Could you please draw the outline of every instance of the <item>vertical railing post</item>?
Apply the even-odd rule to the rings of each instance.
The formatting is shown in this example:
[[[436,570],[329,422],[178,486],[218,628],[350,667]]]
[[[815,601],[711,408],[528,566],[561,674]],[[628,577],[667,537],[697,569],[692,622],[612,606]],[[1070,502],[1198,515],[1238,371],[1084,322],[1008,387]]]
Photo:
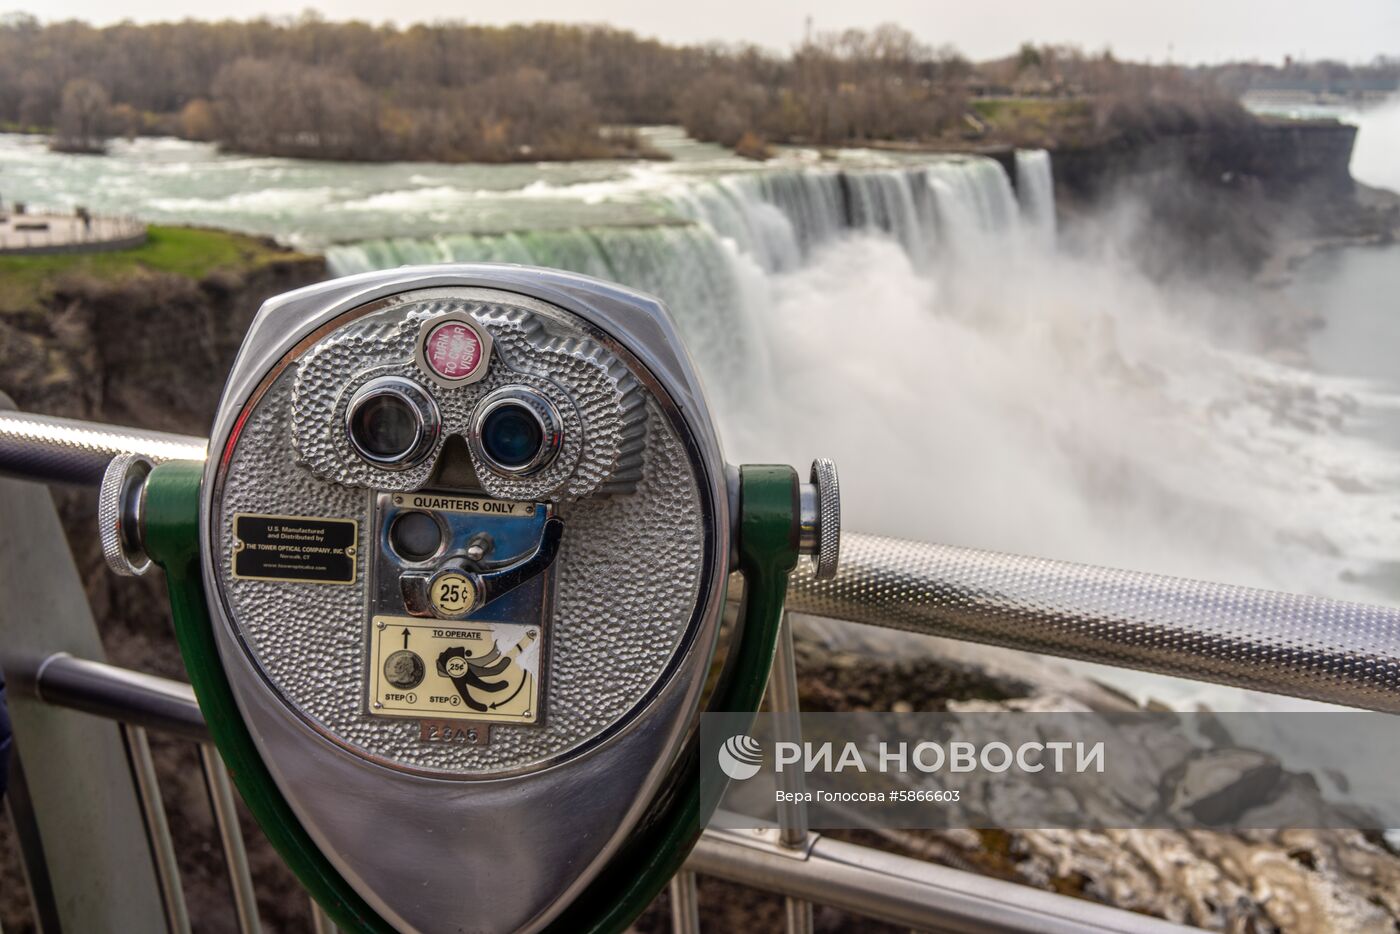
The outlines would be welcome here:
[[[337,927],[319,903],[313,897],[310,901],[312,916],[312,928],[313,934],[337,934]]]
[[[698,934],[699,930],[697,881],[694,873],[683,870],[674,875],[669,884],[669,894],[673,934]]]
[[[773,668],[768,687],[769,704],[775,719],[775,738],[781,742],[801,743],[800,704],[797,684],[795,651],[790,614],[784,613],[777,641]],[[791,793],[787,801],[779,804],[780,843],[786,847],[800,850],[807,845],[810,833],[806,806],[801,800],[805,785],[801,770],[784,770],[780,775],[780,784],[783,791]],[[812,905],[808,902],[787,896],[784,903],[787,934],[810,934],[813,928]]]
[[[240,934],[258,934],[260,927],[255,893],[231,787],[223,762],[214,746],[209,743],[200,743],[199,754],[212,809],[224,853]]]
[[[123,723],[121,728],[126,742],[131,771],[134,778],[151,848],[166,915],[168,930],[173,934],[189,934],[190,925],[179,873],[178,862],[169,834],[169,827],[145,728]]]

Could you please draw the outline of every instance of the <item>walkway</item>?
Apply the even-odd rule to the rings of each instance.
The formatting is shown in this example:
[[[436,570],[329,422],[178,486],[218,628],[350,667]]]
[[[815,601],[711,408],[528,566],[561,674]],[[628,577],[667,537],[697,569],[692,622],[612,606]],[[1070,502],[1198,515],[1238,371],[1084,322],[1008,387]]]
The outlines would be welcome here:
[[[146,239],[145,224],[131,218],[119,217],[92,217],[86,222],[74,214],[16,214],[0,211],[0,255],[91,252],[124,249],[141,245]]]

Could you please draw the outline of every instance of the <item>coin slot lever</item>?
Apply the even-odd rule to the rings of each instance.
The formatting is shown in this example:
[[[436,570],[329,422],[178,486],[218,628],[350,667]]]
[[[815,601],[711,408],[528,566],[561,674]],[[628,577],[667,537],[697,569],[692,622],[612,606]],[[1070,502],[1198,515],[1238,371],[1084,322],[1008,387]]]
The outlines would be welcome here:
[[[458,555],[435,570],[407,571],[399,576],[405,610],[413,616],[459,619],[487,605],[549,569],[557,555],[563,532],[563,520],[552,516],[544,523],[539,543],[531,553],[518,561],[492,570],[481,572],[471,569],[474,563]]]

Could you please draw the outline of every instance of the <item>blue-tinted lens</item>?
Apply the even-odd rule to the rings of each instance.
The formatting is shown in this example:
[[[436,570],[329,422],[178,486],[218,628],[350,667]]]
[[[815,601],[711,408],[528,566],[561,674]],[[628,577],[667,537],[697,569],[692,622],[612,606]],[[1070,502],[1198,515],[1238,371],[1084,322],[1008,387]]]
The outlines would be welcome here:
[[[483,451],[500,466],[515,468],[522,467],[530,463],[538,454],[544,442],[543,431],[538,420],[524,404],[506,403],[491,411],[482,424],[481,443]]]

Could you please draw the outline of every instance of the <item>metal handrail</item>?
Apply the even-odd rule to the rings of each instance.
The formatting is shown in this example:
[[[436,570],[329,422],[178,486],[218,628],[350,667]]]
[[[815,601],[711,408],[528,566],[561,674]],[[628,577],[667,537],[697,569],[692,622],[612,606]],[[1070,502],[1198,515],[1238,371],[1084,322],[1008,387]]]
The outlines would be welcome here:
[[[53,706],[84,712],[120,723],[138,786],[144,818],[161,828],[150,837],[169,928],[173,933],[191,930],[175,853],[170,846],[166,815],[146,735],[151,731],[198,743],[201,770],[229,876],[239,934],[256,934],[260,929],[254,886],[239,823],[232,788],[223,763],[210,738],[207,726],[191,687],[185,683],[92,660],[77,658],[66,652],[54,652],[31,667],[12,666],[6,669],[14,690]]]
[[[783,814],[781,829],[758,835],[708,830],[672,887],[677,932],[693,930],[698,919],[694,873],[701,872],[785,895],[787,931],[794,934],[811,930],[810,904],[816,902],[890,922],[954,931],[1167,932],[1185,928],[1123,910],[830,839],[806,831],[804,814]],[[251,881],[228,785],[192,691],[181,683],[55,652],[10,674],[17,689],[47,703],[122,721],[124,730],[143,738],[146,729],[168,732],[201,743],[201,756],[232,881],[240,930],[253,934],[258,924]],[[0,412],[0,474],[47,482],[96,484],[110,459],[120,453],[141,453],[154,460],[204,457],[205,444],[202,439],[116,428],[71,420]],[[795,715],[797,706],[790,627],[785,623],[770,700],[775,711]],[[148,820],[160,817],[158,795],[152,780],[142,805]],[[837,578],[834,591],[812,590],[811,599],[843,593],[851,578]],[[167,868],[161,884],[178,886],[178,879]],[[799,578],[793,594],[800,601],[806,579]],[[312,907],[318,930],[326,926],[324,917]],[[862,567],[862,547],[854,548],[855,566]],[[167,904],[179,908],[179,898],[167,898]],[[182,916],[171,926],[182,929]]]
[[[26,687],[39,699],[46,703],[107,717],[115,710],[125,712],[118,719],[131,725],[167,733],[198,742],[210,742],[207,726],[189,684],[72,656],[61,652],[46,657],[29,680],[23,672],[7,672],[18,687]]]
[[[112,458],[123,453],[141,453],[156,463],[178,459],[204,460],[207,443],[205,439],[177,434],[119,427],[81,420],[0,410],[0,475],[41,482],[93,486],[99,485],[106,467]]]
[[[817,835],[805,854],[797,856],[753,832],[708,830],[703,833],[686,866],[693,871],[743,885],[773,891],[794,899],[830,905],[859,915],[917,929],[976,934],[983,932],[1035,932],[1039,934],[1084,934],[1088,932],[1127,934],[1174,934],[1200,930],[1130,911]]]
[[[835,579],[817,581],[807,567],[793,576],[787,604],[789,611],[1098,663],[1390,713],[1400,713],[1400,609],[979,550],[843,533],[841,566]]]
[[[825,904],[864,916],[925,929],[958,932],[1050,932],[1054,934],[1174,934],[1194,929],[1122,909],[811,834],[805,846],[795,848],[782,844],[781,831],[755,832],[705,830],[685,869],[778,893],[796,900]],[[208,742],[207,732],[196,736],[193,726],[205,722],[188,684],[107,665],[56,653],[19,681],[47,703]]]
[[[810,568],[798,569],[789,591],[789,609],[798,612],[1142,670],[1387,712],[1400,712],[1400,610],[1339,601],[954,547],[848,533],[843,536],[841,569],[833,580],[816,580]],[[76,421],[0,412],[0,473],[38,481],[98,482],[105,462],[120,452],[143,453],[155,460],[204,456],[203,440]]]

